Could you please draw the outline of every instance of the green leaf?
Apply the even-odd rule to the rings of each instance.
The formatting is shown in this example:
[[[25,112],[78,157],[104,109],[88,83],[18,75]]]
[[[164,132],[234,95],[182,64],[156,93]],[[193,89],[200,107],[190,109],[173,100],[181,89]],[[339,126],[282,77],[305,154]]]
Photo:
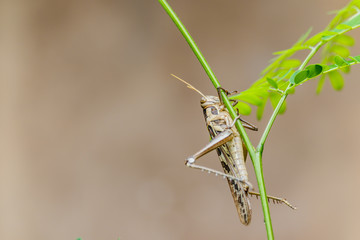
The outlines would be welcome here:
[[[327,75],[322,75],[319,80],[318,85],[316,90],[316,94],[320,94],[323,88],[323,86],[325,82],[325,76]]]
[[[304,42],[307,37],[308,39],[308,37],[310,34],[312,30],[312,27],[310,27],[305,34],[302,35],[295,44],[295,45],[299,45]]]
[[[268,83],[269,83],[273,88],[278,89],[278,85],[276,81],[268,77],[267,78]]]
[[[328,65],[322,64],[321,65],[323,69],[322,71],[324,72],[328,70],[330,67]]]
[[[339,56],[335,56],[334,59],[335,64],[340,67],[347,65],[348,66],[349,64],[343,57]]]
[[[322,37],[320,38],[324,41],[328,41],[337,36],[338,34],[334,32],[330,31],[324,31]]]
[[[290,77],[289,80],[290,83],[295,84],[295,76],[300,72],[302,71],[300,70],[295,71]]]
[[[356,62],[354,63],[359,63],[360,61],[360,56],[350,56],[348,57]]]
[[[323,69],[322,65],[318,64],[313,64],[315,65],[310,65],[305,68],[308,70],[309,70],[309,74],[307,78],[313,78],[321,74],[323,70]]]
[[[321,32],[317,34],[312,37],[305,42],[304,45],[311,46],[315,45],[316,44],[321,41],[323,34],[322,32]]]
[[[337,36],[334,40],[334,42],[335,42],[341,45],[348,46],[352,46],[356,43],[355,42],[354,38],[348,35],[341,35]]]
[[[234,107],[238,109],[240,114],[243,115],[250,115],[251,113],[251,107],[247,104],[243,102],[238,102],[238,104]]]
[[[243,93],[229,97],[231,99],[243,101],[253,105],[259,106],[260,104],[261,106],[262,100],[257,94],[261,95],[261,92],[251,92],[253,93],[241,92]]]
[[[284,91],[286,90],[289,84],[289,82],[285,81],[280,81],[282,82],[278,82],[278,89]]]
[[[299,66],[300,66],[301,62],[300,60],[296,59],[289,59],[284,61],[283,61],[281,65],[282,68],[286,68],[287,69],[291,68],[295,68]]]
[[[308,46],[297,46],[293,47],[289,48],[291,49],[287,49],[271,53],[274,55],[284,55],[288,54],[291,55],[296,52],[300,50],[310,49],[309,48]],[[276,59],[275,57],[274,59]]]
[[[291,69],[289,69],[289,70],[285,72],[286,71],[280,71],[278,72],[278,76],[280,76],[278,80],[276,81],[280,81],[284,79],[288,76],[292,76],[290,75],[293,74],[294,71]]]
[[[343,57],[347,57],[351,54],[350,53],[349,49],[343,46],[337,45],[333,45],[330,50],[331,51],[335,53],[335,54],[340,56]]]
[[[340,24],[337,26],[336,27],[337,30],[348,30],[353,28],[347,24],[343,23],[341,24]]]
[[[289,83],[295,84],[299,84],[303,81],[308,78],[310,71],[307,69],[301,71],[299,70],[298,70],[291,76],[289,81],[291,82]]]
[[[293,87],[288,90],[288,94],[294,94],[295,92],[295,87]]]
[[[359,26],[360,26],[360,14],[358,13],[352,17],[348,20],[342,23],[345,25],[347,25],[351,27],[351,28],[355,28]]]
[[[281,98],[281,95],[277,93],[272,92],[268,95],[270,96],[270,101],[274,109],[275,109],[277,105]],[[279,111],[279,114],[281,114],[285,112],[286,108],[286,102],[284,102]]]
[[[306,69],[300,72],[295,76],[294,81],[295,84],[299,84],[303,81],[308,78],[310,71]]]
[[[332,86],[333,86],[334,89],[338,91],[342,89],[344,85],[344,81],[342,75],[337,71],[332,71],[328,73],[329,78]]]
[[[340,69],[342,70],[342,71],[347,74],[350,73],[351,69],[350,65],[347,66]]]
[[[260,120],[261,120],[262,117],[264,112],[267,101],[268,98],[266,96],[266,98],[260,106],[258,107],[257,112],[257,119]]]

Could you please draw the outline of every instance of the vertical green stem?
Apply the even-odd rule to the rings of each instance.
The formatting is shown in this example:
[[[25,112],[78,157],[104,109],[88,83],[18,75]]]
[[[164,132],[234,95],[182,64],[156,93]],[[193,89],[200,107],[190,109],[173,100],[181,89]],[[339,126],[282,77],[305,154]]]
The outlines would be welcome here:
[[[261,153],[258,153],[255,149],[247,135],[245,130],[240,121],[238,120],[235,125],[239,132],[248,150],[250,156],[253,163],[256,175],[260,193],[261,197],[261,201],[263,208],[264,217],[268,239],[272,240],[274,239],[272,226],[269,208],[267,199],[262,167],[261,157]],[[191,36],[186,29],[168,3],[164,0],[159,0],[159,2],[171,18],[188,43],[191,48],[206,72],[213,84],[215,88],[219,88],[221,86],[216,77],[197,46]],[[237,116],[237,114],[223,90],[220,90],[221,97],[225,106],[228,110],[230,114],[233,119]]]
[[[209,77],[215,88],[219,88],[220,84],[217,79],[215,75],[204,57],[189,33],[176,14],[170,6],[165,0],[159,0],[159,2],[175,24],[185,39],[196,56]]]
[[[159,2],[175,24],[185,39],[203,67],[212,83],[216,89],[221,86],[215,75],[199,49],[196,44],[187,30],[168,3],[164,0],[159,0]],[[237,121],[236,126],[249,152],[251,158],[255,157],[255,152],[254,147],[251,142],[247,135],[245,130],[240,122],[241,121]],[[230,114],[233,119],[237,116],[236,112],[232,106],[226,94],[221,89],[221,96],[224,103]]]
[[[262,206],[265,224],[266,229],[267,233],[267,238],[272,240],[274,239],[274,235],[273,231],[271,218],[269,206],[267,196],[263,174],[262,159],[262,153],[260,152],[256,152],[256,157],[253,163],[256,176],[260,195]]]
[[[323,41],[322,41],[317,44],[317,45],[312,48],[310,52],[302,63],[298,70],[303,70],[307,64],[308,64],[311,59],[322,46],[327,42]]]
[[[257,151],[262,155],[264,147],[265,142],[276,118],[280,110],[282,105],[285,101],[288,95],[287,91],[285,91],[278,103],[267,125],[259,142],[259,144],[257,148]],[[289,90],[289,87],[288,88]]]

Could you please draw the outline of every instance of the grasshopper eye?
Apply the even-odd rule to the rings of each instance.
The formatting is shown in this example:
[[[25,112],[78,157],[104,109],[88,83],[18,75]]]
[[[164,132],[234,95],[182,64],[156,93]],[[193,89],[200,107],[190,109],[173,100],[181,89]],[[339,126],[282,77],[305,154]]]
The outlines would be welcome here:
[[[219,114],[217,108],[215,107],[211,107],[211,113],[214,115],[218,115]]]

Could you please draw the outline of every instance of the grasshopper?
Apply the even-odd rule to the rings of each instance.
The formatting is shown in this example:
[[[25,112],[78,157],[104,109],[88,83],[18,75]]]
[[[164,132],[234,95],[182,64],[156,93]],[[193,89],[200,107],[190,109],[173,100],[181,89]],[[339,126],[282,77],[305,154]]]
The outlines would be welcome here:
[[[221,100],[220,92],[218,88],[218,97],[214,96],[205,95],[184,80],[172,75],[173,76],[187,85],[187,87],[199,93],[202,97],[200,102],[204,115],[207,128],[211,137],[211,141],[203,148],[193,155],[187,158],[185,162],[186,166],[222,176],[227,179],[228,183],[238,214],[240,220],[244,225],[248,225],[251,221],[252,212],[249,195],[259,196],[259,193],[249,191],[254,188],[248,179],[248,175],[245,164],[247,154],[247,150],[241,139],[240,135],[234,125],[238,119],[242,122],[244,127],[252,130],[257,131],[255,126],[242,119],[238,116],[233,120]],[[197,159],[215,149],[219,157],[224,173],[205,167],[194,164]],[[275,202],[280,203],[284,203],[293,209],[297,209],[284,199],[270,196],[267,196],[269,201],[271,199]]]

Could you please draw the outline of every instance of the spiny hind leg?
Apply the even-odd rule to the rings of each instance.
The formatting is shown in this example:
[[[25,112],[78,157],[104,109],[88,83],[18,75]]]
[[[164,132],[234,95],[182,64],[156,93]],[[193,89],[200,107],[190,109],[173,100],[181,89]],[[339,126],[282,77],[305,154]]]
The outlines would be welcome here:
[[[247,188],[252,189],[253,189],[253,187],[251,183],[238,178],[233,176],[229,174],[223,173],[219,171],[209,168],[192,163],[188,161],[186,161],[185,165],[188,167],[206,172],[214,174],[217,176],[221,176],[225,179],[226,177],[229,181],[233,181],[241,183],[239,185],[243,184],[247,186]]]
[[[223,173],[219,171],[195,164],[196,160],[202,156],[216,149],[225,143],[233,139],[233,134],[231,130],[230,129],[226,129],[226,130],[213,137],[211,141],[204,147],[194,154],[186,159],[185,165],[192,168],[197,169],[208,172],[209,173],[213,173],[216,175],[222,176],[227,179],[232,180],[238,181],[249,186],[249,188],[253,189],[252,185],[248,182],[241,179],[235,177],[229,174]]]
[[[274,203],[280,203],[278,204],[282,203],[285,204],[289,207],[294,210],[298,209],[297,208],[291,204],[284,198],[282,198],[271,196],[267,195],[268,201],[273,200]],[[249,191],[248,193],[252,196],[256,196],[257,199],[260,195],[260,193]]]

